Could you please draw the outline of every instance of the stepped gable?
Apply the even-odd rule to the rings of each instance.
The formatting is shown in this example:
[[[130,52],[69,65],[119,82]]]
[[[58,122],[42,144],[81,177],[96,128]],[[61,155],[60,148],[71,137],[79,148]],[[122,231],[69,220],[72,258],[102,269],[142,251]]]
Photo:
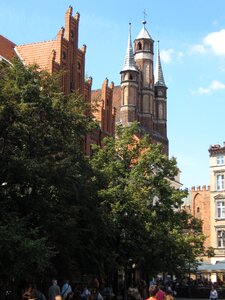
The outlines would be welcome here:
[[[27,65],[36,64],[43,70],[49,70],[49,62],[52,54],[55,49],[56,49],[57,45],[57,40],[50,40],[52,41],[47,41],[36,43],[27,44],[14,47],[20,59]],[[59,57],[57,57],[59,54],[57,50],[56,55],[56,61],[59,61]]]
[[[116,110],[115,118],[115,122],[118,124],[120,121],[120,115],[121,97],[121,87],[120,85],[118,86],[114,86],[113,90],[112,105]],[[98,89],[96,90],[92,90],[91,95],[92,102],[99,101],[101,101],[102,93],[102,89]]]
[[[17,45],[15,44],[6,38],[4,36],[0,35],[0,56],[1,56],[7,60],[11,60],[15,55],[14,47]]]

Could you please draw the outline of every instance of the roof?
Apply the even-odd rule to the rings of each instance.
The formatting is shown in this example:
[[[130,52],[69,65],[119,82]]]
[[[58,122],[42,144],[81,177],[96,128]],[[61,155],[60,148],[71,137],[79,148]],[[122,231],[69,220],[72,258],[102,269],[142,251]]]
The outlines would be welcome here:
[[[15,48],[18,55],[23,62],[27,65],[33,64],[37,64],[41,69],[45,70],[49,70],[49,61],[52,54],[52,51],[55,50],[57,41],[56,40],[52,40],[50,41],[41,42],[37,43],[33,43],[24,45],[16,46]],[[59,55],[58,50],[56,53],[56,61],[59,61],[59,58],[57,58],[57,55]]]
[[[123,71],[128,71],[132,70],[133,71],[137,71],[137,69],[135,65],[133,49],[131,39],[131,23],[129,23],[129,28],[128,43],[126,53],[125,59],[124,66],[122,70]]]
[[[15,55],[14,47],[17,45],[15,44],[6,38],[4,36],[0,35],[0,56],[1,56],[8,60],[11,60]]]
[[[221,154],[225,153],[225,141],[223,145],[223,146],[218,145],[220,144],[212,145],[211,145],[208,151],[209,151],[210,155],[217,154]]]
[[[151,39],[152,41],[152,38],[149,33],[145,27],[145,23],[144,25],[140,32],[136,38],[136,40],[139,39]]]
[[[161,63],[159,47],[159,43],[158,45],[158,50],[157,61],[155,71],[154,77],[155,79],[155,86],[161,86],[166,87],[166,85],[164,79]]]

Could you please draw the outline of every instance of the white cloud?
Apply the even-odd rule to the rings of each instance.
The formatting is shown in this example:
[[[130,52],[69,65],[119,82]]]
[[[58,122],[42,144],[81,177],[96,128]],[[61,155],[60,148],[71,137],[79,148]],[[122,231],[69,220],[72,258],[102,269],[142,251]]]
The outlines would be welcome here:
[[[195,44],[197,45],[193,45],[190,50],[190,54],[197,53],[202,54],[206,53],[206,49],[204,45],[200,44]]]
[[[225,84],[216,80],[213,80],[209,86],[207,87],[199,87],[198,92],[200,95],[207,94],[208,94],[214,91],[219,90],[224,90],[225,88]]]
[[[169,49],[167,50],[162,50],[160,53],[160,57],[163,63],[164,62],[166,64],[168,64],[172,62],[172,55],[174,52],[174,50],[173,49]]]
[[[207,45],[211,47],[213,51],[216,55],[225,55],[225,29],[223,29],[217,32],[213,32],[209,34],[205,37],[203,41],[205,45]]]

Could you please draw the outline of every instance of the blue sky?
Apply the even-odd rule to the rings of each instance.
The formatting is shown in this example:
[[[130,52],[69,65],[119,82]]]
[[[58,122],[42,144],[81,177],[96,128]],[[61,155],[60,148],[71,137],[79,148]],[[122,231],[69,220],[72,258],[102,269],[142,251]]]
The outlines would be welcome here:
[[[127,43],[128,29],[128,23],[132,22],[132,39],[135,39],[142,27],[143,10],[146,10],[147,29],[155,41],[160,40],[161,57],[165,81],[168,87],[168,135],[170,143],[170,156],[176,156],[181,173],[181,181],[184,187],[190,188],[194,186],[209,184],[209,159],[208,150],[210,145],[221,144],[225,141],[224,127],[225,97],[225,0],[208,1],[204,0],[163,0],[159,1],[139,0],[116,0],[112,1],[104,0],[78,0],[74,1],[64,0],[41,0],[37,1],[29,0],[0,0],[0,33],[17,44],[22,44],[53,39],[64,24],[64,15],[69,5],[73,5],[74,15],[78,10],[80,17],[79,46],[87,44],[86,63],[86,74],[93,77],[93,89],[99,88],[106,77],[117,85],[120,83],[120,71],[123,65]]]

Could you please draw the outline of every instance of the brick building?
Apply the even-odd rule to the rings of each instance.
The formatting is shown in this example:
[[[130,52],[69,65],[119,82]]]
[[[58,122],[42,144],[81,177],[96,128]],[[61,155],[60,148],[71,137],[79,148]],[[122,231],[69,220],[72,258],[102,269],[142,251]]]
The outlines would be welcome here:
[[[115,124],[128,126],[134,121],[138,121],[142,132],[149,134],[153,143],[162,143],[164,153],[168,154],[167,121],[167,88],[164,79],[160,59],[160,54],[158,48],[156,68],[154,68],[154,42],[146,28],[146,21],[143,22],[143,27],[134,42],[134,51],[131,41],[131,26],[129,26],[128,45],[126,52],[124,65],[121,71],[121,84],[115,87],[112,81],[109,85],[107,79],[104,80],[101,89],[95,91],[91,91],[92,85],[92,77],[85,79],[85,66],[86,44],[80,49],[78,44],[79,20],[81,16],[77,12],[73,17],[73,10],[71,5],[65,13],[65,26],[60,28],[55,39],[50,41],[36,42],[29,44],[21,45],[17,45],[0,35],[0,58],[8,62],[12,59],[13,56],[17,56],[25,65],[36,64],[42,69],[51,72],[62,72],[62,91],[67,94],[73,91],[83,96],[84,100],[96,106],[94,115],[99,124],[99,129],[89,135],[85,139],[85,153],[91,155],[91,144],[101,144],[102,137],[109,136],[114,136]]]
[[[92,77],[85,79],[85,63],[86,45],[83,45],[81,49],[78,46],[79,21],[80,17],[79,13],[76,13],[74,17],[71,5],[65,13],[65,27],[61,27],[57,34],[56,39],[53,40],[21,45],[17,45],[0,35],[0,59],[9,62],[13,57],[17,57],[26,65],[33,64],[37,64],[42,70],[46,70],[51,73],[56,72],[62,72],[62,89],[65,94],[69,94],[71,92],[75,92],[84,97],[84,101],[91,102],[91,95]],[[101,144],[102,136],[110,135],[114,135],[115,111],[112,106],[112,97],[108,96],[112,92],[113,86],[107,88],[107,84],[103,84],[102,91],[103,99],[107,99],[102,107],[99,121],[100,123],[99,129],[85,137],[84,144],[85,153],[90,155],[91,151],[91,144]]]
[[[146,28],[146,21],[143,22],[143,27],[134,42],[134,51],[131,39],[131,25],[129,24],[128,44],[126,52],[124,65],[120,73],[121,75],[121,84],[112,88],[111,100],[116,111],[115,118],[116,124],[125,126],[129,126],[133,121],[138,121],[143,132],[149,134],[153,143],[162,143],[164,153],[168,154],[167,121],[167,87],[164,80],[161,64],[159,48],[158,49],[156,67],[154,70],[154,42]],[[102,92],[101,90],[92,91],[92,101],[104,102],[104,100],[101,96]]]
[[[202,226],[203,234],[206,236],[205,247],[210,247],[211,245],[210,236],[211,238],[211,231],[210,227],[211,213],[210,192],[210,186],[206,187],[205,185],[201,187],[200,186],[196,187],[192,187],[191,192],[191,198],[192,204],[190,207],[190,213],[195,217],[203,221],[203,228]]]

